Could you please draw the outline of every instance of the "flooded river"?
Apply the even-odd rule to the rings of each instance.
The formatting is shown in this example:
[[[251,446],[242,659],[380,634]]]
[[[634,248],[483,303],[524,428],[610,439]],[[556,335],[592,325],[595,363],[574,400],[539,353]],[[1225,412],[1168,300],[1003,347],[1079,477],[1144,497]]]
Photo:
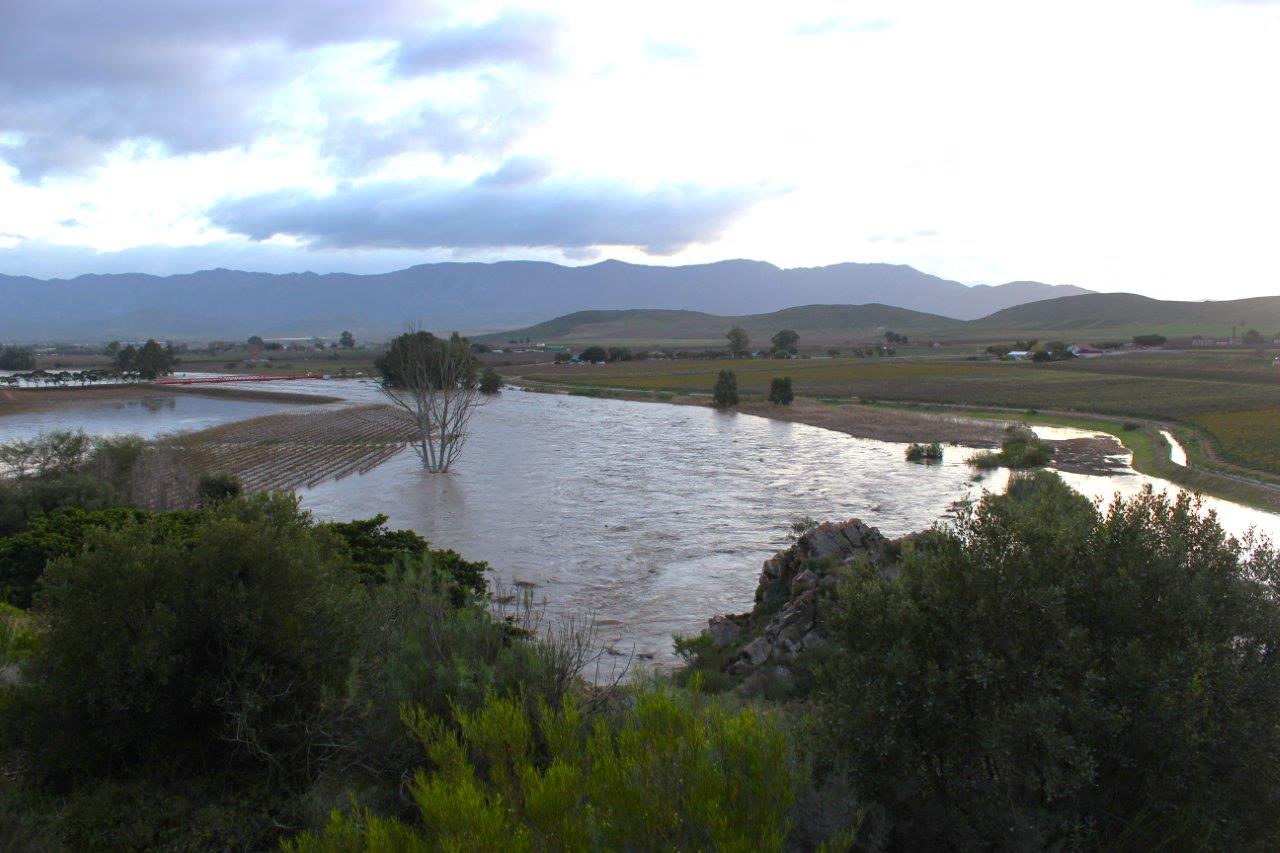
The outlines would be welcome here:
[[[952,503],[986,489],[1002,490],[1008,474],[997,470],[976,484],[965,461],[977,450],[948,446],[941,465],[921,466],[904,462],[904,445],[857,438],[814,427],[694,407],[530,393],[507,389],[474,417],[472,436],[455,471],[447,476],[423,474],[417,457],[406,451],[373,471],[302,492],[304,504],[319,517],[341,519],[385,513],[393,526],[413,528],[437,545],[490,562],[496,580],[529,582],[553,613],[594,613],[619,650],[652,654],[658,663],[672,661],[671,634],[698,632],[711,614],[749,610],[762,560],[788,543],[786,536],[791,520],[806,515],[822,520],[861,517],[892,537],[921,529],[944,517]],[[1136,493],[1151,477],[1063,475],[1078,490],[1099,498]],[[1234,532],[1257,524],[1280,535],[1280,517],[1220,501],[1207,501]],[[369,400],[376,391],[352,385],[350,397]],[[1054,438],[1081,434],[1074,431],[1051,431]]]
[[[904,445],[857,438],[813,427],[692,407],[531,393],[508,389],[485,405],[472,420],[473,433],[453,474],[426,475],[412,451],[405,451],[374,470],[300,492],[305,506],[322,519],[348,519],[386,513],[392,526],[414,529],[435,544],[490,563],[495,583],[527,582],[552,614],[593,614],[614,650],[651,655],[658,664],[672,661],[671,635],[700,631],[710,614],[749,610],[762,560],[787,544],[788,525],[800,515],[826,520],[860,517],[892,536],[919,530],[945,517],[954,501],[1004,487],[1008,472],[996,471],[975,483],[965,461],[975,450],[947,446],[943,464],[924,466],[904,462]],[[295,404],[203,398],[184,394],[154,410],[141,400],[55,416],[45,412],[0,419],[0,440],[37,428],[82,425],[94,432],[134,431],[149,435],[299,407]],[[1170,484],[1137,475],[1107,477],[1066,474],[1067,481],[1085,494],[1103,499],[1137,492],[1145,483],[1169,489]],[[1240,534],[1252,524],[1280,539],[1280,517],[1207,498],[1227,529]],[[376,387],[361,381],[280,382],[279,391],[311,391],[362,402],[380,399]],[[1044,430],[1056,438],[1082,434],[1076,431]]]

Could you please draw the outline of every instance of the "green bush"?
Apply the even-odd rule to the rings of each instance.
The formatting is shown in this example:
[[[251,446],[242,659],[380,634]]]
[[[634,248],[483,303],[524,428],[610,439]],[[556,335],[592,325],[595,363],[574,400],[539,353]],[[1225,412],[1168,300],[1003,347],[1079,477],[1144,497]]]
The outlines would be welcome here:
[[[780,719],[756,710],[729,710],[695,693],[641,688],[617,720],[589,722],[577,701],[567,701],[555,710],[544,704],[532,713],[522,698],[490,698],[474,712],[455,712],[451,726],[418,708],[405,714],[405,720],[425,749],[432,770],[418,770],[408,790],[417,806],[419,822],[411,825],[363,810],[350,817],[335,813],[322,833],[301,835],[285,848],[299,852],[403,849],[486,850],[686,849],[781,850],[803,777]]]
[[[215,473],[202,476],[197,484],[196,493],[198,507],[206,507],[239,496],[242,491],[242,484],[237,476],[225,473]]]
[[[1173,501],[1151,493],[1113,504],[1105,515],[1050,473],[1020,478],[1014,495],[988,497],[961,515],[953,528],[936,529],[906,551],[892,580],[870,566],[852,570],[839,592],[830,627],[835,653],[821,669],[820,702],[829,744],[853,767],[855,787],[881,805],[893,820],[897,848],[1275,849],[1280,842],[1280,664],[1279,558],[1271,550],[1246,551],[1185,495]]]
[[[501,391],[503,383],[500,375],[491,367],[486,367],[482,372],[479,383],[479,392],[489,395],[497,394]]]
[[[561,635],[561,642],[527,640],[532,635],[531,612],[512,614],[509,620],[495,620],[485,605],[452,606],[438,575],[411,565],[398,578],[369,590],[371,600],[362,640],[354,649],[353,669],[356,674],[345,702],[355,713],[348,747],[381,791],[392,791],[421,764],[421,752],[401,720],[400,710],[408,705],[438,716],[479,708],[489,695],[506,695],[520,691],[532,710],[540,701],[557,706],[567,694],[577,690],[579,675],[589,656],[582,635]]]
[[[768,398],[770,402],[776,405],[790,405],[794,398],[794,396],[791,377],[774,377],[771,381],[771,385]]]
[[[403,577],[408,566],[415,566],[420,570],[426,566],[447,578],[449,595],[455,605],[460,605],[471,596],[482,596],[488,591],[485,576],[489,564],[482,561],[468,561],[455,551],[430,548],[429,542],[411,530],[389,530],[386,526],[388,518],[384,513],[369,519],[323,523],[317,527],[335,534],[347,545],[353,566],[366,585],[383,584],[388,578]]]
[[[720,370],[713,391],[713,400],[715,406],[723,409],[735,406],[739,404],[736,375],[733,370]]]
[[[968,462],[972,466],[981,469],[1004,467],[1017,470],[1040,467],[1048,464],[1053,455],[1053,445],[1038,438],[1032,430],[1023,426],[1014,426],[1006,429],[1006,435],[999,452],[986,452],[974,455]]]
[[[33,515],[22,532],[0,537],[0,599],[23,608],[31,606],[42,575],[49,561],[77,554],[94,531],[118,530],[125,526],[152,520],[155,535],[177,540],[189,535],[197,517],[194,512],[168,512],[151,515],[141,510],[119,507],[87,510],[76,507],[67,507]]]
[[[352,648],[361,640],[364,608],[358,582],[338,541],[315,530],[292,496],[259,497],[225,502],[202,514],[187,538],[163,535],[159,519],[88,531],[83,549],[49,563],[34,610],[47,627],[2,722],[4,741],[22,754],[24,763],[38,777],[63,782],[145,766],[224,766],[240,760],[292,772],[322,758],[331,737],[324,729],[323,703],[347,679]]]
[[[30,656],[38,646],[39,638],[30,616],[21,610],[8,604],[0,603],[0,668],[19,662]]]
[[[928,463],[941,461],[943,457],[943,449],[939,442],[928,444],[910,443],[905,450],[905,457],[907,461]]]

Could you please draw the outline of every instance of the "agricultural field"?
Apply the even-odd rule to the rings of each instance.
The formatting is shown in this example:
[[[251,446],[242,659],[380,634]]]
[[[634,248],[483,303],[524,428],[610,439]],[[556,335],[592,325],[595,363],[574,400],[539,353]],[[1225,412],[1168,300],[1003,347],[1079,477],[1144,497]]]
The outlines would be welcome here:
[[[1235,382],[1250,384],[1280,385],[1280,369],[1271,362],[1277,353],[1272,350],[1239,350],[1231,351],[1177,351],[1151,350],[1092,358],[1079,359],[1055,365],[1056,369],[1115,375]]]
[[[1280,406],[1263,409],[1206,413],[1196,417],[1192,420],[1212,436],[1220,453],[1228,460],[1250,468],[1265,470],[1280,474]]]
[[[413,422],[391,406],[374,404],[317,412],[276,414],[228,424],[175,438],[170,444],[174,449],[195,452],[207,470],[236,475],[246,491],[289,490],[367,471],[399,452],[417,434]]]
[[[720,369],[731,368],[737,373],[739,389],[748,394],[766,394],[773,377],[791,376],[797,394],[822,398],[849,398],[1067,410],[1179,420],[1203,413],[1280,406],[1280,383],[1273,381],[1243,382],[1184,377],[1176,373],[1163,376],[1077,369],[1072,365],[926,359],[828,359],[634,362],[602,365],[541,366],[516,373],[541,381],[632,389],[708,393]]]

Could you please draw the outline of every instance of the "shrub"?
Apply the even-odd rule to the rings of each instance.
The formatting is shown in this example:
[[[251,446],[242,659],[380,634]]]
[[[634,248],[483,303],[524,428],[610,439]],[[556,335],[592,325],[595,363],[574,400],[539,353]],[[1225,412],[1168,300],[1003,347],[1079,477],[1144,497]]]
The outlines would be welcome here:
[[[336,534],[347,546],[353,567],[366,585],[377,585],[392,579],[405,577],[411,567],[418,572],[427,569],[438,572],[445,578],[449,596],[456,606],[471,597],[482,596],[488,591],[485,576],[489,564],[482,561],[468,561],[455,551],[431,549],[429,542],[412,530],[390,530],[386,527],[387,515],[380,514],[368,519],[319,524],[319,528]]]
[[[45,480],[16,481],[0,478],[0,537],[27,529],[32,519],[41,513],[68,507],[82,507],[95,510],[117,504],[116,494],[110,485],[95,477],[76,474]]]
[[[942,461],[943,457],[943,449],[940,443],[934,442],[930,444],[910,443],[905,450],[905,457],[907,461],[929,463]]]
[[[981,469],[1004,467],[1017,470],[1044,466],[1051,460],[1054,447],[1049,443],[1038,438],[1033,431],[1024,426],[1012,426],[1006,429],[1005,438],[999,452],[986,452],[974,455],[968,462],[972,466]]]
[[[1280,558],[1270,549],[1246,550],[1185,494],[1172,501],[1150,491],[1112,505],[1104,515],[1054,475],[1044,472],[1020,480],[1017,495],[988,497],[961,515],[953,528],[938,528],[905,551],[893,580],[865,565],[850,572],[839,592],[830,626],[835,653],[822,670],[820,700],[829,741],[851,763],[857,788],[885,808],[894,821],[898,849],[1065,848],[1274,849],[1280,839],[1280,661],[1273,651],[1280,643]]]
[[[579,361],[591,363],[604,362],[608,360],[608,353],[603,347],[597,346],[589,346],[579,356]]]
[[[736,375],[733,370],[720,370],[713,391],[713,399],[715,407],[724,408],[730,408],[739,404]]]
[[[633,702],[612,725],[601,719],[590,725],[577,701],[567,701],[556,711],[543,704],[533,713],[519,697],[490,697],[476,712],[455,712],[453,726],[416,708],[404,718],[424,748],[434,771],[419,770],[409,786],[421,823],[410,825],[362,810],[350,817],[335,813],[321,834],[304,834],[285,847],[298,853],[317,851],[404,849],[488,850],[599,849],[781,849],[802,779],[780,720],[756,710],[728,710],[695,693],[641,688]]]
[[[197,485],[196,493],[198,506],[205,507],[239,496],[242,490],[240,479],[234,475],[225,473],[216,473],[207,475],[201,477]]]
[[[19,371],[29,371],[35,369],[36,362],[32,350],[15,346],[5,346],[0,351],[0,370]]]
[[[17,608],[0,602],[0,669],[29,657],[37,647],[38,635],[29,615]]]
[[[120,529],[125,526],[141,522],[149,517],[145,512],[129,508],[85,509],[71,507],[33,515],[24,531],[0,538],[0,594],[4,600],[23,608],[30,607],[43,572],[50,561],[78,554],[95,531]],[[193,513],[166,513],[156,517],[155,532],[159,535],[176,538],[186,535],[194,517]]]
[[[155,519],[87,533],[87,548],[49,563],[35,611],[47,628],[2,723],[5,740],[19,749],[32,773],[56,781],[144,766],[223,765],[240,760],[291,771],[321,758],[330,739],[321,722],[325,699],[349,674],[350,651],[360,639],[362,607],[355,576],[333,537],[317,533],[290,495],[224,502],[203,514],[187,539],[162,534]]]
[[[770,402],[776,405],[790,405],[794,398],[794,396],[791,377],[774,377],[772,380],[768,398]]]
[[[481,393],[492,395],[500,392],[502,388],[502,377],[491,367],[486,367],[483,371],[480,378],[479,387]]]

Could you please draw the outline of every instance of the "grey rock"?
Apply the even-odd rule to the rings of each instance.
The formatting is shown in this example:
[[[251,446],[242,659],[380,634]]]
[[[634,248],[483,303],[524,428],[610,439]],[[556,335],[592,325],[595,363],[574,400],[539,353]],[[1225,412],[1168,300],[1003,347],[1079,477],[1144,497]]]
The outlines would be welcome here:
[[[753,666],[758,666],[768,660],[772,652],[772,646],[765,637],[757,637],[745,646],[741,652],[741,656]]]
[[[711,639],[714,648],[720,649],[730,646],[738,640],[742,632],[742,628],[730,617],[721,615],[710,619],[707,632]]]
[[[795,577],[791,585],[791,591],[793,596],[805,591],[815,589],[818,585],[818,579],[816,574],[810,570],[805,570]]]

